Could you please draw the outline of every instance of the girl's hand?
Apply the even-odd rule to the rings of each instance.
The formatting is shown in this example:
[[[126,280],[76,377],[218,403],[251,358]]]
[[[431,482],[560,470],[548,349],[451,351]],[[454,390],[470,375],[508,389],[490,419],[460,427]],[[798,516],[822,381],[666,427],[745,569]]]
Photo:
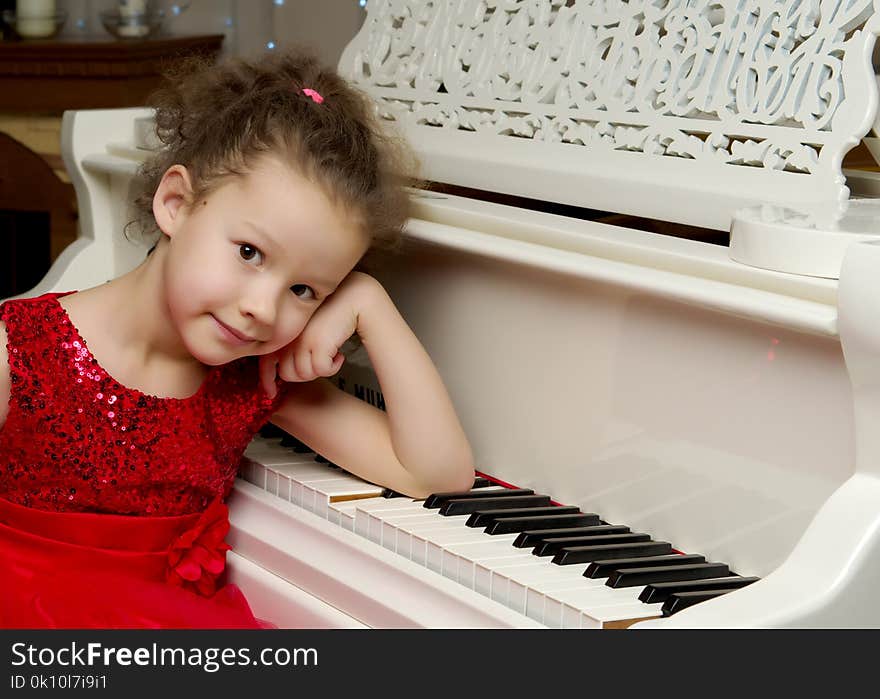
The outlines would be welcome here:
[[[358,272],[352,272],[323,303],[310,319],[299,336],[286,346],[273,353],[261,356],[259,362],[259,368],[261,384],[268,395],[273,398],[277,393],[276,376],[287,382],[308,382],[320,377],[328,377],[337,374],[345,359],[339,349],[358,329],[359,316],[370,287],[379,284],[371,276]]]

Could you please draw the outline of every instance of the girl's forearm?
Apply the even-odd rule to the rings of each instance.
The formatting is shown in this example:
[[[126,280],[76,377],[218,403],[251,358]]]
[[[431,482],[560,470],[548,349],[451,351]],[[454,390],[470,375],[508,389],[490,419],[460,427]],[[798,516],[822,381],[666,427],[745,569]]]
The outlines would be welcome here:
[[[425,494],[432,492],[470,489],[474,475],[473,459],[469,443],[441,378],[428,354],[402,317],[381,285],[374,280],[358,322],[358,331],[377,376],[385,401],[393,449],[399,461],[425,489]]]

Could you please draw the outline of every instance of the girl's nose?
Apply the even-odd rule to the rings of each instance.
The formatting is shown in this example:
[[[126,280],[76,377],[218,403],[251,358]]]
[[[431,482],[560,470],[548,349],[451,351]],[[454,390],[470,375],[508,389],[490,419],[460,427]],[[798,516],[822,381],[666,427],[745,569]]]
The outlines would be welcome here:
[[[260,325],[270,327],[274,325],[277,313],[276,306],[276,300],[273,294],[264,291],[256,290],[252,290],[240,300],[240,310],[243,315],[250,316]]]

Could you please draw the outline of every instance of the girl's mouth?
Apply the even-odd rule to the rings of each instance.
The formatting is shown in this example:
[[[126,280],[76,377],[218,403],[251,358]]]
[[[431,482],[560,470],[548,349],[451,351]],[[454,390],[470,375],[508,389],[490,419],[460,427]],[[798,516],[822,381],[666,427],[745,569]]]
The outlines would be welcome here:
[[[240,346],[252,343],[255,339],[230,327],[212,315],[212,317],[217,325],[221,335],[228,343]]]

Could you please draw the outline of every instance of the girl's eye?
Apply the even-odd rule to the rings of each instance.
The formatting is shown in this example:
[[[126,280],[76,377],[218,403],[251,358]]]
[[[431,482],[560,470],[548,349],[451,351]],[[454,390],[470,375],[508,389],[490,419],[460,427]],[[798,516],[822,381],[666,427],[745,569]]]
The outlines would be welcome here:
[[[248,262],[262,258],[262,254],[255,246],[245,243],[239,245],[239,255],[243,260]]]
[[[302,299],[307,299],[307,300],[315,298],[315,293],[313,289],[307,285],[303,284],[296,284],[291,287],[291,291],[298,297]]]

